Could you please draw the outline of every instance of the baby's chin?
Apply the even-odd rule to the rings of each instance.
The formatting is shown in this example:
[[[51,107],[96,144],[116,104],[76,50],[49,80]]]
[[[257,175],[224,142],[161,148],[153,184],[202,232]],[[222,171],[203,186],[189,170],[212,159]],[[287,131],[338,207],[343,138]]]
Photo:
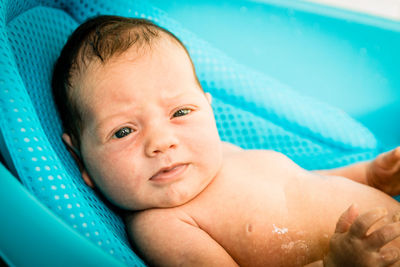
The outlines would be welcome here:
[[[181,206],[186,204],[196,198],[202,190],[197,190],[194,192],[177,192],[171,195],[168,195],[171,197],[167,197],[160,200],[149,207],[146,209],[153,208],[173,208]]]
[[[186,204],[195,199],[207,186],[212,180],[211,178],[208,182],[201,186],[195,188],[191,188],[191,190],[173,190],[173,189],[163,193],[159,198],[154,197],[147,202],[145,200],[141,203],[135,203],[135,205],[125,205],[121,208],[132,210],[130,211],[140,211],[149,209],[166,208],[175,208]]]

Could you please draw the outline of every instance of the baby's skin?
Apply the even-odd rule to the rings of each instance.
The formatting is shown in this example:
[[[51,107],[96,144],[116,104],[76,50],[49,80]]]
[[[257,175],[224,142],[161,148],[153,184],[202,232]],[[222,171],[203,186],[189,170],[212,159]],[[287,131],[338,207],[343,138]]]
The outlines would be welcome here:
[[[129,223],[132,235],[143,253],[155,264],[161,262],[166,264],[203,265],[228,266],[235,263],[241,266],[301,266],[323,258],[328,251],[329,242],[335,230],[336,223],[341,215],[352,203],[357,203],[360,212],[367,212],[373,207],[385,207],[389,212],[377,226],[393,222],[392,218],[399,209],[399,204],[389,196],[375,189],[341,177],[319,175],[303,170],[282,154],[270,151],[237,151],[227,148],[224,163],[220,172],[203,192],[189,202],[181,206],[167,209],[154,209],[138,213],[130,218]],[[400,223],[394,223],[389,235],[400,236]],[[343,249],[345,254],[344,262],[349,263],[349,250],[340,244],[336,249]],[[358,266],[382,266],[377,264],[364,265],[357,259]],[[371,212],[379,214],[386,213],[381,210]],[[354,266],[340,264],[327,266]],[[360,259],[365,261],[364,254],[360,254]],[[375,249],[374,254],[379,255]]]
[[[399,151],[383,155],[374,161],[332,171],[308,172],[280,153],[262,150],[245,150],[220,140],[211,107],[211,96],[200,89],[188,56],[174,40],[164,38],[148,48],[132,48],[104,64],[94,61],[80,77],[79,105],[85,108],[80,148],[73,147],[69,134],[63,134],[63,139],[73,151],[79,154],[82,177],[89,186],[96,188],[113,204],[130,212],[126,218],[128,232],[136,248],[149,264],[160,266],[301,266],[314,262],[328,266],[343,266],[343,262],[359,266],[386,266],[395,262],[400,250],[383,250],[390,247],[400,248],[397,238],[400,226],[396,221],[399,203],[381,190],[393,195],[400,192]],[[376,238],[367,244],[366,238],[373,231]],[[363,263],[364,255],[372,256]],[[352,256],[356,252],[362,259]],[[350,254],[342,249],[350,248]]]

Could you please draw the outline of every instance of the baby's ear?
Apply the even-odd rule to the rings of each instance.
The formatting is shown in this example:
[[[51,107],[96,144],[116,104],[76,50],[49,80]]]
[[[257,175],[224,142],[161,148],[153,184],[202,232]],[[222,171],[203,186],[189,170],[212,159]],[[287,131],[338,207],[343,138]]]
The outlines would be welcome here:
[[[205,93],[206,98],[210,105],[211,105],[212,101],[212,95],[211,94],[207,92],[208,93]]]
[[[74,159],[78,166],[81,173],[81,175],[84,181],[89,187],[94,188],[94,184],[92,179],[90,177],[83,163],[79,150],[73,145],[71,137],[67,133],[63,133],[62,138],[67,147],[67,149],[70,153]]]

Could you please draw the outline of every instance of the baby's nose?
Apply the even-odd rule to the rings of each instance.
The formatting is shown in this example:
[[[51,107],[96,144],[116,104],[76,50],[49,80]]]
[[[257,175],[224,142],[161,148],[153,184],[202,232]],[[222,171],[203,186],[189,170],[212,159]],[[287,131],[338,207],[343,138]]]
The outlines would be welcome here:
[[[178,144],[178,140],[173,131],[167,127],[152,127],[155,128],[148,132],[147,141],[145,145],[145,152],[147,156],[152,157],[156,156],[160,154],[166,153],[168,150],[176,148]]]

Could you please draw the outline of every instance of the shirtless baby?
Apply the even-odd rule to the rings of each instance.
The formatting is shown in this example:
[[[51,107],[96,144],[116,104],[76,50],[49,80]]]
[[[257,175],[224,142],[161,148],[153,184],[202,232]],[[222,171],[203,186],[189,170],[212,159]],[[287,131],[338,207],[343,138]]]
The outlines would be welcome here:
[[[84,181],[102,194],[113,204],[127,212],[126,221],[130,238],[142,257],[151,265],[179,266],[301,266],[312,263],[317,266],[387,266],[400,263],[400,225],[397,218],[400,204],[388,195],[400,194],[400,149],[381,155],[371,162],[364,162],[336,170],[311,172],[302,169],[283,154],[262,150],[245,150],[220,140],[211,107],[211,95],[203,92],[188,53],[180,41],[170,33],[144,20],[105,16],[101,16],[87,21],[76,30],[66,44],[55,66],[52,83],[54,95],[64,126],[63,139],[79,165]]]

